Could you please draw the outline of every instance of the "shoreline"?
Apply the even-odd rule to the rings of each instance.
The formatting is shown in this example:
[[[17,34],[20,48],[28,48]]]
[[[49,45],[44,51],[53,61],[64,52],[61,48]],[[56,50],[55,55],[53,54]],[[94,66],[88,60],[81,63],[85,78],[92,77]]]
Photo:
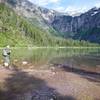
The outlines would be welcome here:
[[[83,47],[79,46],[81,47],[74,46],[76,47],[73,46],[69,47],[71,46],[65,47],[61,46],[63,47],[53,46],[54,47],[49,46],[45,47],[44,45],[43,47],[33,46],[32,47],[30,46],[28,47],[11,47],[11,49],[24,48],[39,49],[46,49],[50,48],[48,49],[52,48],[50,49],[56,48],[60,49],[61,48],[62,49],[67,48],[65,49],[70,48],[71,48],[75,49],[73,48],[78,49],[91,48],[97,49],[95,48],[99,49],[100,47],[100,46],[95,46],[97,47],[93,46],[95,47],[89,47],[81,46]],[[0,49],[4,48],[5,47],[0,47]]]
[[[9,90],[11,90],[7,92],[11,92],[10,95],[12,98],[14,95],[14,98],[19,95],[21,99],[21,97],[25,96],[25,98],[28,98],[30,97],[30,91],[33,91],[31,95],[32,96],[37,90],[38,92],[38,96],[39,96],[44,93],[44,95],[50,95],[50,93],[54,93],[57,97],[58,99],[56,100],[70,100],[70,99],[67,98],[72,98],[71,100],[95,100],[100,98],[100,81],[95,79],[95,77],[93,76],[86,76],[83,74],[73,73],[75,72],[63,71],[61,70],[56,72],[49,70],[44,71],[42,70],[8,70],[4,68],[2,69],[0,69],[0,87],[2,87],[2,84],[5,91],[5,88]],[[1,92],[3,90],[1,89],[0,89]],[[31,100],[31,99],[27,99],[29,100]],[[20,99],[15,99],[18,100]],[[4,83],[6,84],[3,84]],[[5,93],[6,95],[6,92]],[[47,93],[49,94],[46,94]],[[2,95],[3,97],[3,94]]]

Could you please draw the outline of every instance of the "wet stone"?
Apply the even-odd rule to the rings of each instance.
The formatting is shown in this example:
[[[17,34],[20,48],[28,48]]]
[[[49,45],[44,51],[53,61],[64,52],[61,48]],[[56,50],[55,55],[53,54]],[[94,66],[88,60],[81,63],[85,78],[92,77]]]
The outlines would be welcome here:
[[[43,87],[43,91],[41,88],[41,90],[34,93],[33,92],[32,100],[57,100],[56,97],[56,96],[53,91],[53,90],[48,89],[44,88]]]
[[[17,98],[13,100],[57,100],[55,92],[53,89],[46,87],[42,87],[41,89],[33,91],[30,93],[31,92],[23,94],[23,97],[22,95],[18,95],[15,97]]]

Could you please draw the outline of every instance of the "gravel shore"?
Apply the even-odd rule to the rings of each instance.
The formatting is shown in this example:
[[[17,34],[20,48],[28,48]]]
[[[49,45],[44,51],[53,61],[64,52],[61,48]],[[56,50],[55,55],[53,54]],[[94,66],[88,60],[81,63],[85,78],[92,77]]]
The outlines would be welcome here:
[[[78,73],[61,70],[56,71],[46,70],[11,70],[3,68],[0,68],[0,100],[100,100],[100,77],[97,73],[97,75],[91,75],[82,73]]]

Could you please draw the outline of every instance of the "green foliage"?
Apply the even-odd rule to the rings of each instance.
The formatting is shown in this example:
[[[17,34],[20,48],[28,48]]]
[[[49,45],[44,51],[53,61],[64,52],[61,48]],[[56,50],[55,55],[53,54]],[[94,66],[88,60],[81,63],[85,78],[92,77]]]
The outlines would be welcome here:
[[[33,25],[30,21],[23,17],[19,16],[10,8],[3,4],[0,4],[0,46],[2,47],[8,44],[12,46],[13,47],[17,47],[15,46],[19,47],[34,46],[96,46],[95,44],[91,44],[87,42],[83,41],[76,41],[71,39],[67,39],[67,40],[63,38],[56,36],[57,33],[52,29],[49,31],[53,34],[51,34],[43,29],[34,24]],[[55,36],[53,35],[54,33],[55,35]]]
[[[20,23],[19,23],[21,19],[21,18],[14,13],[11,9],[7,7],[3,4],[0,4],[0,47],[2,47],[9,44],[9,45],[14,46],[26,46],[31,42],[27,40],[30,40],[28,39],[22,34],[24,32],[21,32],[19,24],[20,26]]]

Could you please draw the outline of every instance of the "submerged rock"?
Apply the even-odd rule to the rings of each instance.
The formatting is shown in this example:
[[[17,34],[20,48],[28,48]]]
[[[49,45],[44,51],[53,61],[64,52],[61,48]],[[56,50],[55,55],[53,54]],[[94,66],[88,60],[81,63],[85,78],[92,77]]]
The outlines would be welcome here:
[[[55,93],[54,95],[53,92],[49,91],[39,91],[32,96],[32,100],[57,100],[56,97]]]
[[[22,95],[24,96],[20,95],[17,95],[16,99],[14,100],[57,100],[57,98],[53,90],[47,87],[43,87],[39,90],[37,90],[30,93],[26,93]]]

